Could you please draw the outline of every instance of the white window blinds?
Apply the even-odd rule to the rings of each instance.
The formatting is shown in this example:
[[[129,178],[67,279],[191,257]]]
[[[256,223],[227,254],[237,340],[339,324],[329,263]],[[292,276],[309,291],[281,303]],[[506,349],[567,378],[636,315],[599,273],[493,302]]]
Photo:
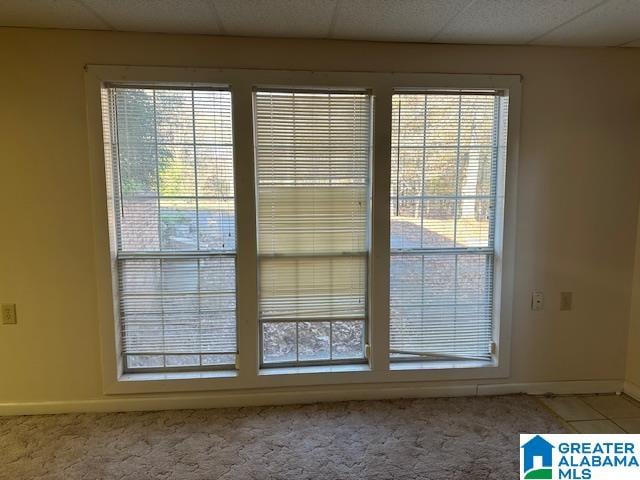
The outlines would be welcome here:
[[[492,355],[493,327],[493,286],[496,222],[503,222],[496,214],[499,168],[503,168],[506,152],[507,98],[496,92],[436,92],[428,93],[401,93],[393,95],[391,225],[390,332],[390,347],[393,360],[466,359],[489,359]]]
[[[369,175],[372,109],[370,96],[365,92],[299,91],[277,91],[259,90],[254,94],[255,122],[259,272],[259,313],[261,329],[261,358],[264,365],[323,363],[363,360],[367,313],[367,268],[369,213]]]
[[[103,89],[103,110],[112,237],[115,241],[121,349],[126,370],[205,369],[233,365],[236,357],[235,214],[230,91],[200,88],[113,86]]]

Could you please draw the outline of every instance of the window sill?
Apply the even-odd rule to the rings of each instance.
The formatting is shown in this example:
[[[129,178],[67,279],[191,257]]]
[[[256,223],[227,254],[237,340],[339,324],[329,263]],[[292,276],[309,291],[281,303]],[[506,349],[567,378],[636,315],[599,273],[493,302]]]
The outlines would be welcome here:
[[[238,372],[235,370],[210,370],[212,371],[169,372],[157,373],[159,372],[149,373],[129,373],[123,374],[119,377],[119,381],[126,382],[148,381],[183,380],[208,379],[233,378],[238,377]]]
[[[368,364],[346,364],[344,365],[333,365],[311,366],[289,367],[285,367],[263,368],[259,370],[259,376],[265,376],[288,375],[311,374],[332,373],[368,372],[372,371]]]
[[[498,366],[494,360],[461,360],[457,361],[445,360],[440,360],[438,361],[413,361],[391,362],[390,367],[390,371],[408,371],[431,370],[467,369],[474,368],[489,368]]]
[[[266,392],[273,388],[328,387],[333,388],[340,385],[347,390],[359,384],[375,384],[388,387],[399,382],[447,382],[481,380],[508,377],[508,367],[498,365],[493,361],[423,361],[421,362],[397,362],[390,365],[389,370],[373,371],[368,364],[356,364],[263,368],[251,375],[232,370],[205,371],[201,372],[142,373],[128,373],[122,375],[105,385],[105,394],[130,394],[196,392],[233,391],[237,393],[262,389]]]

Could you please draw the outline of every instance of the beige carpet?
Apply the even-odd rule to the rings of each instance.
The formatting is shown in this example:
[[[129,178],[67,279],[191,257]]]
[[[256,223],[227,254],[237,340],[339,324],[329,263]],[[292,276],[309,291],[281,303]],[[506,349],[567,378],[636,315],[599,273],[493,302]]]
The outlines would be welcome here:
[[[440,480],[469,479],[518,479],[519,432],[566,432],[564,425],[534,398],[523,396],[508,396],[334,403],[298,406],[108,414],[80,414],[0,418],[0,478],[16,480],[30,479],[182,479],[186,480],[205,479],[284,479],[288,480],[321,479],[339,480],[356,479],[427,479]]]

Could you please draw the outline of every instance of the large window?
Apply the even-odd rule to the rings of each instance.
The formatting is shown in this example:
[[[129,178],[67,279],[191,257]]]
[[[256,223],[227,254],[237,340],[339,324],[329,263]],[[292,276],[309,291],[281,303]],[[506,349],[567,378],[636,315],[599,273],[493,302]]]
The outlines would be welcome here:
[[[233,368],[236,355],[235,212],[230,91],[216,89],[111,85],[103,90],[103,122],[105,126],[105,149],[107,153],[107,179],[109,194],[119,316],[120,348],[125,371]]]
[[[92,66],[87,68],[88,113],[94,201],[95,242],[104,390],[109,393],[232,390],[342,384],[501,378],[508,374],[515,257],[516,191],[520,77],[516,75],[451,75],[408,73],[335,72]]]
[[[364,361],[367,324],[367,279],[372,102],[368,92],[258,90],[254,95],[259,273],[259,314],[261,346],[261,363],[266,366],[353,362]]]
[[[507,98],[496,91],[433,91],[414,93],[398,93],[393,96],[392,131],[391,245],[390,284],[390,352],[392,360],[446,360],[458,359],[489,360],[494,352],[494,270],[497,224],[502,221],[498,193],[506,151]]]

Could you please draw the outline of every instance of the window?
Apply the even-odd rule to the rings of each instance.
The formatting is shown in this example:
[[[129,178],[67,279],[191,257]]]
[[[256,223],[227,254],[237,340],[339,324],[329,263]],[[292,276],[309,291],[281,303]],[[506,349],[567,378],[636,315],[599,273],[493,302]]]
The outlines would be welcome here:
[[[103,89],[103,119],[107,157],[107,182],[119,319],[120,350],[125,371],[138,371],[228,368],[234,365],[237,352],[236,340],[235,257],[235,212],[231,113],[231,93],[223,89],[110,85]]]
[[[393,94],[392,128],[390,310],[390,352],[392,360],[451,360],[459,359],[490,360],[494,351],[494,268],[497,228],[502,221],[499,201],[506,155],[507,97],[495,91],[432,91],[413,93],[409,92]]]
[[[365,361],[365,342],[367,327],[367,280],[372,103],[368,92],[257,90],[254,95],[259,273],[259,318],[261,329],[261,361],[264,366],[333,363]]]
[[[106,393],[140,394],[179,391],[235,391],[360,383],[371,389],[384,383],[503,378],[509,375],[514,282],[518,139],[521,78],[517,75],[454,75],[410,73],[327,72],[157,67],[88,66],[86,74],[92,185],[103,388]]]

